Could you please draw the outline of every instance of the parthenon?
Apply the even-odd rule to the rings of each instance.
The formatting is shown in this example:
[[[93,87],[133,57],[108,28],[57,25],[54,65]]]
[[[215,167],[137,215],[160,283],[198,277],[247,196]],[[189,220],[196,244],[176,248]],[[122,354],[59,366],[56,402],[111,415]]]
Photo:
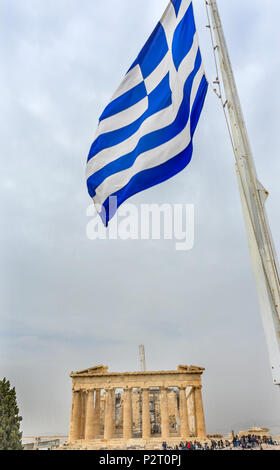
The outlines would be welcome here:
[[[73,372],[69,375],[72,379],[72,403],[70,427],[68,445],[72,448],[85,448],[89,449],[108,448],[128,448],[134,444],[147,448],[151,448],[159,442],[168,440],[175,443],[193,438],[206,439],[206,433],[201,388],[201,378],[204,368],[192,366],[185,366],[179,365],[176,371],[162,371],[128,372],[122,373],[108,372],[108,366],[97,366],[78,372]]]

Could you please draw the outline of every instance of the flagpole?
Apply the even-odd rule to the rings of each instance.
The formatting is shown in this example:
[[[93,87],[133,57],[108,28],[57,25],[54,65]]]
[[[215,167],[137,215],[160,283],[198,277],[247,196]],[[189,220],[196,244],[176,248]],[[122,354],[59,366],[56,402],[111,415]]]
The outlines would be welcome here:
[[[265,207],[265,202],[269,194],[261,184],[258,179],[243,114],[226,42],[216,0],[209,0],[205,3],[210,7],[213,27],[217,46],[215,48],[218,54],[226,99],[225,105],[229,117],[231,134],[236,162],[236,169],[242,205],[253,267],[265,334],[271,365],[274,384],[280,385],[280,289],[278,264],[267,217]]]

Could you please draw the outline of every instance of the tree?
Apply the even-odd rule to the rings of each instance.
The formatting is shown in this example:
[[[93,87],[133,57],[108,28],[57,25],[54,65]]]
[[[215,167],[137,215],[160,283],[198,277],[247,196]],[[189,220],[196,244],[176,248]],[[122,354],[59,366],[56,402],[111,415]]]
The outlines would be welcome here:
[[[19,415],[19,409],[17,403],[15,388],[10,388],[10,382],[5,379],[0,380],[0,450],[22,450],[22,446],[21,442],[22,434],[20,431],[20,423],[22,419]]]

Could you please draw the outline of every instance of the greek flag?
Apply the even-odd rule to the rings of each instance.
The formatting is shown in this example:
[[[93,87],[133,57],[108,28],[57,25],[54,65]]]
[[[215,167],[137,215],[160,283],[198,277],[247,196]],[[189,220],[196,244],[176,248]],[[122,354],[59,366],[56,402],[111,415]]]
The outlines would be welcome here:
[[[156,27],[101,116],[95,138],[89,153],[87,167],[87,183],[89,193],[105,225],[107,225],[119,206],[132,195],[167,180],[185,168],[191,160],[193,149],[192,140],[203,106],[208,86],[204,71],[197,37],[192,4],[191,0],[171,0],[162,18]],[[110,199],[113,195],[116,202],[112,211],[110,204]]]

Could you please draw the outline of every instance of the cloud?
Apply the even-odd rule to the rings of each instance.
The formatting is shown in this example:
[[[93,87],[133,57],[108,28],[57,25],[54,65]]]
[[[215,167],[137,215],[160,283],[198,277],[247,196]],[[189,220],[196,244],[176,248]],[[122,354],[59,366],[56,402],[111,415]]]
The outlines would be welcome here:
[[[179,363],[192,363],[206,367],[204,382],[205,409],[209,431],[229,431],[234,427],[272,424],[277,431],[274,416],[280,411],[277,390],[273,387],[254,284],[234,169],[234,160],[221,110],[214,94],[209,91],[204,111],[196,133],[194,157],[191,166],[171,180],[134,197],[133,203],[194,203],[196,218],[195,248],[189,252],[175,253],[173,243],[161,241],[90,241],[86,239],[87,208],[90,203],[85,186],[85,161],[100,113],[160,17],[166,5],[166,0],[103,1],[53,0],[4,0],[2,4],[4,19],[1,30],[0,53],[5,66],[1,73],[0,84],[2,90],[1,139],[2,146],[0,200],[2,217],[1,242],[1,350],[0,369],[16,386],[22,414],[24,433],[67,432],[72,388],[67,373],[101,363],[107,363],[111,370],[133,370],[138,368],[137,345],[146,344],[148,368],[153,369],[175,369]],[[280,241],[278,206],[280,191],[278,182],[279,110],[278,76],[280,67],[277,45],[279,41],[278,15],[280,7],[270,0],[265,9],[261,0],[245,3],[240,0],[219,3],[260,178],[271,192],[268,209],[277,248]],[[209,80],[216,79],[203,2],[195,1],[196,19],[203,56]]]

